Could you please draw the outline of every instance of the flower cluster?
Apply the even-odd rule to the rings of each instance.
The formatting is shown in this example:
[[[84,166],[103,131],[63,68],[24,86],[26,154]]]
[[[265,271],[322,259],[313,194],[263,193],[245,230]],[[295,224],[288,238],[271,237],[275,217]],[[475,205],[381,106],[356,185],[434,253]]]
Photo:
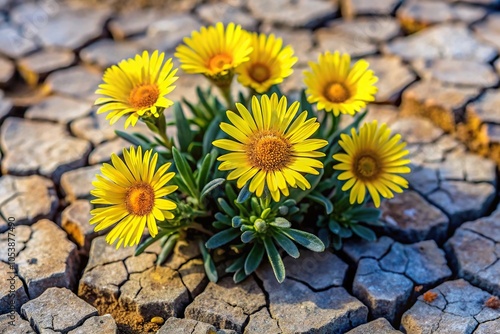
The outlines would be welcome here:
[[[197,102],[174,102],[168,98],[178,77],[172,61],[156,50],[151,55],[146,51],[107,69],[97,92],[98,113],[106,113],[111,125],[125,117],[125,128],[143,121],[153,133],[151,137],[119,131],[118,135],[131,143],[132,147],[123,150],[123,156],[111,155],[111,164],[104,164],[100,174],[96,176],[91,224],[96,224],[96,231],[110,229],[106,240],[117,247],[138,245],[136,255],[158,240],[164,248],[157,260],[161,265],[179,240],[198,243],[208,278],[216,282],[217,274],[210,250],[223,248],[226,259],[233,261],[225,270],[234,274],[234,281],[241,281],[258,267],[266,254],[278,281],[285,279],[285,269],[277,246],[293,257],[299,257],[299,245],[317,252],[329,247],[340,249],[343,239],[355,234],[370,241],[377,236],[367,225],[379,225],[379,208],[382,198],[391,198],[409,185],[401,175],[409,173],[406,144],[385,125],[377,122],[362,123],[368,103],[375,99],[377,78],[365,60],[352,61],[348,54],[324,52],[304,73],[304,88],[297,102],[283,94],[278,87],[293,71],[292,67],[297,61],[293,49],[276,36],[247,32],[237,24],[218,24],[193,32],[175,52],[184,73],[204,75],[219,92],[197,88]],[[249,91],[233,95],[234,78]],[[340,126],[342,114],[351,118],[349,126]],[[368,205],[371,198],[374,207]]]

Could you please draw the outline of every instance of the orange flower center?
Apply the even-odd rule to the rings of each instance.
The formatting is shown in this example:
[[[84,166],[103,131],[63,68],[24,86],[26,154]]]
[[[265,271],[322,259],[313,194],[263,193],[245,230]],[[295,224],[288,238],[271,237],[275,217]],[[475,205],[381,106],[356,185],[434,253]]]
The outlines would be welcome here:
[[[126,194],[125,198],[125,202],[126,208],[129,213],[134,215],[141,216],[147,215],[151,213],[153,209],[155,201],[155,195],[154,190],[150,184],[142,182],[135,184],[128,188]]]
[[[266,130],[255,134],[247,145],[247,149],[246,153],[248,159],[253,166],[261,169],[267,172],[281,170],[289,164],[291,160],[292,146],[289,140],[276,131],[270,130]]]
[[[367,154],[366,152],[354,159],[353,170],[353,174],[358,178],[362,180],[370,180],[376,178],[380,173],[381,169],[381,165],[379,160],[376,155],[369,152]]]
[[[159,95],[159,91],[158,87],[154,84],[144,84],[134,88],[131,92],[129,98],[129,102],[132,107],[136,109],[142,109],[152,107],[157,102]]]
[[[209,61],[208,66],[210,70],[215,71],[219,71],[223,70],[225,65],[230,64],[231,64],[233,60],[231,56],[227,54],[223,53],[213,56]]]
[[[325,97],[331,102],[336,103],[340,103],[344,102],[349,99],[351,95],[350,92],[343,84],[334,82],[327,85],[324,92]]]
[[[270,78],[271,74],[271,72],[268,66],[267,66],[263,64],[257,63],[253,65],[252,65],[249,70],[249,75],[255,82],[260,83],[264,82]]]

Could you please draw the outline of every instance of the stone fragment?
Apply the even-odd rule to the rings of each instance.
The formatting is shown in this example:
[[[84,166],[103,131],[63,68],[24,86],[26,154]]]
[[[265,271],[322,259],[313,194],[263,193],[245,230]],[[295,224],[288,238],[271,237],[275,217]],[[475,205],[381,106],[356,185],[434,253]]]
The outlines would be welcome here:
[[[188,290],[191,297],[196,296],[203,292],[203,290],[206,286],[208,284],[208,280],[205,273],[203,262],[204,261],[198,258],[190,260],[181,266],[178,271],[184,284]]]
[[[25,177],[21,177],[5,175],[0,178],[0,214],[7,219],[10,217],[14,217],[16,226],[21,225],[30,225],[42,218],[52,219],[55,215],[58,204],[58,200],[54,185],[51,181],[43,177],[34,175]],[[0,232],[5,232],[8,228],[8,224],[0,217]]]
[[[177,45],[181,43],[184,37],[191,35],[192,31],[199,31],[201,24],[193,15],[185,13],[186,14],[180,14],[164,16],[161,20],[156,21],[149,26],[146,36],[134,39],[143,49],[151,51],[157,50],[164,51],[173,51]],[[173,57],[173,54],[168,54],[167,58]],[[178,80],[175,85],[178,86]]]
[[[7,231],[1,234],[0,235],[0,241],[5,244],[8,244],[9,233],[15,233],[15,238],[16,246],[15,253],[17,257],[21,250],[24,250],[26,243],[30,238],[32,232],[30,226],[21,225],[19,226],[15,226],[15,231]],[[6,263],[13,262],[8,260],[12,252],[9,252],[8,248],[0,249],[0,260]],[[10,236],[12,239],[12,234]]]
[[[24,249],[18,256],[16,260],[18,267],[18,273],[26,285],[30,299],[40,296],[47,289],[51,287],[59,287],[72,288],[75,286],[78,269],[79,260],[75,244],[68,240],[65,232],[52,222],[45,219],[33,224],[31,238],[28,240]],[[57,239],[57,243],[52,241]]]
[[[111,315],[107,314],[102,316],[96,316],[89,318],[79,327],[75,329],[67,333],[69,334],[88,334],[92,333],[107,334],[116,334],[118,329],[114,320]]]
[[[383,227],[384,231],[397,240],[403,242],[415,242],[430,239],[436,240],[440,242],[444,241],[447,235],[449,220],[444,213],[430,204],[416,192],[412,191],[408,191],[397,195],[393,198],[382,202],[381,207],[382,214],[381,218],[385,223]]]
[[[480,324],[474,332],[474,334],[483,334],[496,333],[500,332],[500,318],[496,320],[490,321]]]
[[[257,24],[259,22],[248,13],[241,8],[230,3],[223,3],[211,3],[203,4],[196,9],[197,14],[199,15],[201,19],[211,25],[213,25],[218,22],[222,22],[226,25],[231,22],[241,25],[243,29],[252,31],[256,30]]]
[[[210,282],[204,292],[197,296],[194,300],[185,310],[185,317],[188,318],[213,324],[218,327],[225,329],[232,329],[241,332],[248,316],[263,307],[266,303],[264,294],[252,277],[247,278],[246,280],[236,285],[230,276],[222,279],[216,284]]]
[[[318,0],[300,0],[296,1],[288,0],[282,0],[270,2],[264,0],[249,1],[248,6],[253,15],[258,19],[271,22],[277,25],[283,25],[291,27],[303,27],[310,28],[315,27],[335,15],[338,9],[337,3],[328,1]]]
[[[384,237],[384,241],[369,242],[349,241],[345,243],[344,250],[350,258],[359,264],[353,282],[353,294],[367,305],[374,317],[383,317],[392,322],[402,313],[404,306],[409,302],[415,285],[427,288],[439,283],[450,277],[452,273],[447,264],[444,252],[438,248],[434,240],[422,241],[418,243],[406,245],[396,242],[390,244],[391,239]]]
[[[0,27],[0,53],[10,58],[19,58],[37,49],[38,47],[36,43],[31,39],[24,37],[19,31],[19,30],[10,25],[5,25]]]
[[[151,253],[143,253],[137,256],[132,256],[128,258],[124,261],[127,271],[130,274],[143,272],[150,268],[154,266],[158,255]]]
[[[499,235],[500,227],[500,211],[496,211],[492,216],[480,218],[477,220],[463,224],[447,242],[445,246],[460,277],[464,278],[476,285],[496,295],[500,294],[500,284],[497,278],[500,273],[500,266],[498,260],[500,257],[500,239]]]
[[[372,259],[362,259],[359,263],[355,278],[353,284],[353,294],[358,297],[361,301],[369,307],[373,316],[377,318],[384,317],[390,321],[394,321],[398,311],[402,309],[406,302],[410,298],[413,288],[413,284],[411,280],[402,275],[382,270],[376,260]]]
[[[191,319],[182,319],[171,317],[165,323],[156,334],[217,334],[217,329],[212,325]]]
[[[68,67],[74,63],[75,59],[74,53],[68,50],[60,49],[42,49],[42,50],[24,57],[17,61],[17,67],[21,75],[28,84],[34,86],[42,79],[43,79],[51,72]]]
[[[82,117],[90,113],[91,109],[91,105],[89,102],[78,100],[73,98],[55,95],[52,95],[40,103],[28,108],[25,114],[25,118],[39,120],[55,121],[62,124],[65,124],[77,118]]]
[[[88,68],[81,66],[76,66],[66,69],[60,70],[50,74],[45,81],[44,84],[47,90],[53,92],[71,96],[82,99],[88,100],[94,102],[98,96],[94,93],[101,82],[102,73],[93,69]]]
[[[131,10],[118,13],[109,23],[109,29],[115,40],[122,40],[128,37],[144,33],[152,23],[162,19],[167,13],[163,10],[158,10],[158,8],[145,8],[138,10]]]
[[[500,124],[500,111],[497,107],[500,102],[500,91],[496,89],[489,89],[476,100],[473,102],[467,105],[467,119],[475,118],[474,121],[480,123],[484,122]]]
[[[349,240],[344,243],[343,250],[346,254],[352,261],[357,262],[363,258],[369,258],[378,259],[382,257],[390,248],[394,241],[390,238],[386,236],[383,236],[372,242],[360,239],[353,239]]]
[[[478,24],[473,26],[473,31],[474,29],[476,35],[479,39],[483,40],[489,44],[494,46],[498,50],[500,50],[500,40],[499,42],[500,34],[500,16],[497,12],[496,14],[492,14],[487,16],[486,20],[483,21]]]
[[[123,41],[117,42],[110,39],[102,39],[84,48],[80,52],[80,57],[85,63],[98,66],[103,69],[105,69],[125,59],[132,58],[137,54],[142,54],[143,48],[136,42]]]
[[[467,60],[445,59],[435,59],[426,61],[420,60],[413,62],[414,66],[419,73],[419,75],[425,79],[432,80],[436,80],[443,83],[445,85],[468,86],[472,87],[487,88],[497,85],[499,79],[490,65],[478,62]]]
[[[48,48],[59,47],[71,49],[75,50],[81,47],[90,41],[101,36],[105,22],[110,15],[110,11],[105,9],[94,6],[87,8],[64,9],[58,12],[47,21],[45,25],[40,25],[36,33],[42,44]]]
[[[88,200],[77,200],[70,204],[62,213],[61,227],[65,230],[72,240],[82,249],[84,253],[88,253],[90,246],[92,240],[101,233],[94,232],[94,226],[90,225],[89,221],[91,217],[90,212],[92,206]]]
[[[384,56],[382,57],[369,57],[366,59],[375,74],[379,79],[377,83],[378,91],[375,97],[375,102],[386,103],[395,103],[400,97],[402,90],[416,80],[416,76],[404,65],[399,57],[395,56]]]
[[[97,310],[93,307],[82,300],[75,295],[69,290],[64,288],[49,288],[39,297],[30,301],[23,305],[22,309],[22,313],[34,326],[36,330],[43,333],[47,330],[51,330],[55,332],[61,332],[65,333],[84,323],[89,318],[97,315]]]
[[[65,173],[61,176],[61,186],[68,201],[73,202],[79,199],[86,199],[90,198],[90,191],[95,188],[92,184],[92,181],[96,180],[96,175],[101,173],[101,165],[95,165],[93,166],[83,167],[69,171]]]
[[[130,275],[128,281],[120,287],[120,301],[122,305],[128,305],[129,309],[135,307],[136,311],[148,321],[154,317],[159,316],[165,319],[171,317],[178,317],[189,302],[189,294],[178,273],[167,267],[156,267],[147,270],[141,273]]]
[[[57,180],[64,171],[85,165],[87,155],[90,150],[90,144],[86,141],[69,136],[64,126],[50,123],[30,121],[16,118],[7,118],[0,129],[0,141],[1,147],[5,155],[2,161],[2,171],[6,173],[19,174],[24,175],[38,172],[43,175],[51,177]]]
[[[453,87],[447,86],[435,81],[423,80],[413,84],[404,91],[402,95],[401,113],[406,116],[411,115],[422,116],[429,119],[436,125],[447,132],[455,132],[456,127],[456,123],[464,117],[464,110],[466,103],[479,95],[479,89],[476,87]]]
[[[374,54],[377,52],[377,47],[375,43],[367,39],[358,39],[341,31],[336,31],[335,28],[321,28],[315,31],[315,36],[318,42],[318,47],[314,50],[314,54],[316,54],[334,50],[343,53],[348,53],[351,57],[356,58]]]
[[[285,258],[284,262],[286,269],[286,273],[287,277],[292,278],[308,285],[314,289],[319,290],[335,286],[342,286],[348,267],[342,260],[332,253],[327,251],[319,253],[306,250],[300,253],[300,257],[297,259],[290,257]]]
[[[439,59],[441,58],[450,59],[468,60],[480,62],[489,62],[496,56],[497,52],[493,47],[481,42],[476,38],[472,34],[464,24],[441,24],[424,30],[408,37],[400,37],[390,42],[381,49],[386,53],[397,54],[406,60],[427,59]],[[451,35],[454,39],[449,39]]]
[[[0,333],[5,334],[34,334],[36,333],[31,327],[29,322],[21,318],[17,312],[14,312],[14,314],[9,313],[0,315]]]
[[[99,145],[93,149],[89,156],[89,163],[93,165],[102,163],[111,161],[111,155],[114,154],[121,156],[124,148],[130,148],[131,144],[123,139],[121,138],[115,138],[115,139],[105,142]]]
[[[371,15],[375,14],[386,15],[393,13],[396,8],[401,1],[402,0],[381,0],[377,1],[363,0],[351,0],[345,2],[347,8],[343,8],[342,12],[344,16],[350,17],[362,15]]]
[[[485,16],[486,12],[483,8],[463,5],[452,5],[444,1],[440,2],[425,0],[427,1],[413,1],[405,2],[402,6],[398,8],[396,15],[404,28],[407,32],[412,33],[426,28],[435,24],[453,21],[461,21],[469,23],[479,20]]]
[[[397,334],[402,333],[394,329],[388,321],[384,318],[379,318],[366,324],[361,325],[346,333],[347,334],[368,334],[366,333],[373,334]]]
[[[121,262],[113,262],[90,269],[86,268],[79,284],[78,295],[88,302],[96,307],[102,306],[104,309],[100,310],[101,313],[109,311],[106,307],[113,305],[111,304],[118,299],[120,292],[119,286],[123,285],[128,280],[128,274],[125,265]]]
[[[21,280],[16,274],[15,265],[15,260],[8,263],[0,262],[0,279],[2,283],[0,286],[0,314],[9,313],[13,310],[15,312],[19,312],[21,306],[29,300]],[[10,239],[3,244],[6,248],[12,245],[8,244],[16,241],[15,230]],[[17,244],[12,248],[16,249]],[[1,329],[0,333],[3,333]]]
[[[15,72],[15,68],[13,63],[9,60],[6,58],[0,56],[0,86],[4,87],[10,82],[13,77]]]
[[[451,227],[456,227],[462,222],[475,219],[484,215],[489,208],[495,196],[495,187],[488,183],[469,183],[461,181],[442,181],[440,185],[440,189],[429,195],[428,200],[446,213],[450,218]]]
[[[401,134],[403,140],[409,144],[424,144],[433,142],[443,134],[443,131],[435,126],[428,120],[423,118],[413,117],[404,117],[406,118],[401,118],[396,121],[391,125],[391,129],[393,133]]]
[[[0,91],[0,121],[4,119],[12,109],[12,104],[9,100],[5,98],[5,95],[3,91],[1,89]]]
[[[272,333],[281,334],[282,332],[278,325],[278,321],[272,318],[267,309],[268,308],[264,308],[259,311],[251,315],[250,316],[249,321],[246,327],[245,326],[244,334],[253,334],[268,333]]]
[[[334,20],[329,25],[333,31],[351,36],[356,42],[359,40],[364,40],[374,42],[385,42],[397,36],[400,31],[400,27],[397,21],[393,18],[389,16],[382,16],[378,17],[375,16],[371,17],[361,17],[354,20],[346,21],[348,20]]]
[[[406,178],[413,189],[424,195],[428,195],[439,188],[439,181],[436,169],[418,166],[410,165],[411,173],[407,174]]]
[[[358,300],[348,294],[343,287],[335,287],[319,292],[314,292],[302,283],[291,280],[286,280],[281,284],[277,282],[269,265],[267,265],[258,269],[257,274],[262,281],[269,298],[269,310],[273,319],[279,319],[279,327],[283,333],[343,333],[366,322],[368,312],[366,307]]]
[[[489,294],[461,279],[458,280],[445,282],[434,289],[430,291],[437,292],[437,299],[427,303],[421,295],[415,304],[407,311],[404,314],[401,321],[401,327],[407,334],[420,333],[429,333],[433,332],[465,334],[478,332],[474,331],[478,325],[485,324],[500,317],[500,310],[495,310],[487,308],[484,303],[490,296]]]

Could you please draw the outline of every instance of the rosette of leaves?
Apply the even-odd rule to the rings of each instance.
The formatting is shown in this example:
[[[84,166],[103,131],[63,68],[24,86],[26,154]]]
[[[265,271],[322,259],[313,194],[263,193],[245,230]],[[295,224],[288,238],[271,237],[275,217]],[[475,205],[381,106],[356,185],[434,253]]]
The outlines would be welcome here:
[[[218,204],[221,211],[215,214],[214,227],[221,230],[210,238],[206,243],[206,248],[215,249],[230,244],[238,255],[230,265],[226,268],[226,272],[234,273],[233,278],[236,283],[240,282],[257,269],[263,260],[265,255],[270,263],[276,278],[281,283],[285,278],[286,274],[279,248],[295,259],[300,256],[297,244],[316,252],[322,252],[325,248],[323,242],[315,235],[302,230],[293,228],[289,218],[299,214],[301,210],[296,206],[296,202],[291,199],[276,203],[271,203],[270,197],[260,198],[253,197],[245,186],[237,197],[231,186],[227,183],[226,190],[226,195],[229,201],[222,197],[218,198]]]

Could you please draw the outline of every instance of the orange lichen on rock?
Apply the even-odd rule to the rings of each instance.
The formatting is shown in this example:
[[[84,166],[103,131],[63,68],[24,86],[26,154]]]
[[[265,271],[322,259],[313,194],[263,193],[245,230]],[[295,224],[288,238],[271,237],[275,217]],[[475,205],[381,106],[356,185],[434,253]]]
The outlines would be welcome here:
[[[429,302],[427,303],[432,303],[438,296],[439,295],[435,292],[431,291],[428,291],[424,293],[423,296],[424,301]]]
[[[499,298],[496,296],[492,296],[485,302],[485,306],[492,309],[499,309],[500,307],[500,298]]]

